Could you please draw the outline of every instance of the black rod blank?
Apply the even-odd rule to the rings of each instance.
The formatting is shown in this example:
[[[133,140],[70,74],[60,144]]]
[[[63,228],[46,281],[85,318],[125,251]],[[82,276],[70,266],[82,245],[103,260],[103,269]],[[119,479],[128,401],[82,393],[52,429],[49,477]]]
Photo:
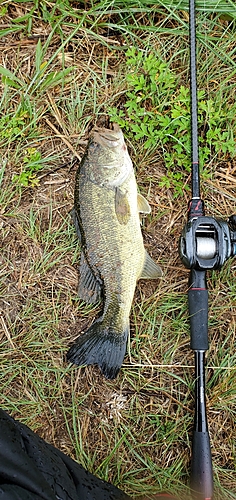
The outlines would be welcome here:
[[[189,0],[189,19],[190,41],[190,91],[191,113],[191,149],[192,171],[192,198],[200,198],[200,183],[199,160],[198,133],[198,117],[197,94],[196,55],[196,32],[195,9],[195,0]]]
[[[191,478],[191,486],[193,497],[199,500],[211,500],[213,495],[213,483],[212,460],[206,410],[205,387],[205,351],[195,351],[195,417],[192,444]]]

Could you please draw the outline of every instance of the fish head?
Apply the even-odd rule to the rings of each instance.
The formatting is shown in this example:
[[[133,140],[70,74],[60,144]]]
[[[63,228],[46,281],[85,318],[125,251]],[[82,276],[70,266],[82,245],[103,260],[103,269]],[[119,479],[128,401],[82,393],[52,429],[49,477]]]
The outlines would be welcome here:
[[[102,187],[102,186],[113,188],[120,186],[128,177],[133,169],[132,162],[125,143],[123,134],[120,128],[117,124],[113,124],[113,129],[99,128],[95,128],[92,132],[88,146],[88,152],[89,176],[91,180]]]

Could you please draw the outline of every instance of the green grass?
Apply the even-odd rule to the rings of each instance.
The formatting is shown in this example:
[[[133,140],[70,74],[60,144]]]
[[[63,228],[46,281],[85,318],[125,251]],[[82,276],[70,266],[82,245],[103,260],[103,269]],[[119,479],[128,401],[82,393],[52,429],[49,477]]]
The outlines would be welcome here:
[[[134,497],[141,494],[147,497],[163,489],[185,496],[188,490],[194,399],[194,378],[193,355],[189,348],[189,327],[187,305],[188,272],[183,267],[177,255],[178,240],[186,218],[189,179],[188,111],[189,59],[187,1],[162,1],[155,5],[149,1],[108,1],[91,3],[18,1],[2,5],[0,12],[0,42],[5,46],[1,53],[0,144],[2,158],[0,166],[1,267],[0,280],[1,318],[1,406],[99,477],[111,481]],[[66,364],[65,355],[73,339],[91,323],[100,309],[87,306],[77,299],[79,247],[70,216],[73,200],[75,162],[82,156],[89,132],[94,125],[108,125],[112,109],[114,118],[121,116],[127,144],[134,163],[139,189],[152,206],[152,214],[146,217],[142,226],[146,247],[163,268],[164,278],[154,283],[141,281],[137,286],[131,314],[131,335],[124,364],[116,382],[105,381],[96,368],[79,369]],[[202,190],[208,214],[225,219],[234,212],[235,204],[235,123],[235,27],[236,9],[233,1],[199,1],[197,5],[197,49],[201,123],[201,146],[210,150],[201,152]],[[216,500],[236,499],[235,454],[235,261],[230,259],[221,271],[208,274],[210,347],[207,357],[207,404],[212,447]],[[166,139],[165,129],[156,118],[158,113],[173,120],[181,118],[184,128],[175,127]],[[153,127],[145,136],[141,108],[146,110]],[[164,81],[162,88],[156,79],[156,69],[161,62]],[[128,101],[134,106],[131,118]],[[181,107],[181,116],[173,116]],[[176,144],[181,148],[179,159]]]

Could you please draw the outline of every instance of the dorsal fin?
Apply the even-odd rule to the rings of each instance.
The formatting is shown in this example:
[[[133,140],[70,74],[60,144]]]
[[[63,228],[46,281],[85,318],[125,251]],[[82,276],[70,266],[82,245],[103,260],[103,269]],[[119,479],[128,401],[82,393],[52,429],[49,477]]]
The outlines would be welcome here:
[[[142,213],[148,214],[151,213],[151,208],[149,204],[145,198],[139,193],[137,195],[137,201],[138,211]]]

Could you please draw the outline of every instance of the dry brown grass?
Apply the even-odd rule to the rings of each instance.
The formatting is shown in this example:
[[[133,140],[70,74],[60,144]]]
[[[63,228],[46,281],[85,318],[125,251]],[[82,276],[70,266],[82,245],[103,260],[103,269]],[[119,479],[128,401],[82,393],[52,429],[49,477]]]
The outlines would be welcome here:
[[[1,140],[1,153],[6,166],[1,191],[0,223],[1,227],[1,315],[0,319],[2,407],[50,442],[77,460],[98,476],[111,481],[132,495],[144,493],[148,496],[159,490],[188,491],[181,483],[187,483],[190,455],[190,437],[193,414],[193,357],[190,351],[186,298],[188,272],[183,267],[178,256],[178,241],[185,219],[187,198],[173,200],[172,191],[159,188],[158,183],[165,170],[160,151],[147,157],[141,149],[129,148],[136,167],[138,184],[143,194],[147,194],[153,213],[144,220],[143,231],[146,248],[164,269],[164,278],[159,282],[138,282],[131,318],[131,337],[123,367],[116,381],[105,381],[95,367],[79,368],[68,366],[64,358],[68,347],[79,332],[85,331],[99,309],[85,306],[77,299],[79,249],[69,213],[72,207],[76,161],[82,156],[89,132],[94,123],[107,124],[106,107],[115,93],[116,97],[124,91],[124,82],[118,77],[124,57],[122,47],[126,38],[119,33],[109,32],[109,47],[86,29],[86,24],[59,50],[79,20],[65,18],[51,37],[52,25],[42,19],[42,13],[35,10],[29,35],[23,30],[12,32],[13,20],[28,14],[32,3],[10,3],[0,25],[10,32],[0,38],[0,62],[28,85],[34,73],[36,44],[40,38],[43,44],[51,35],[45,61],[57,54],[52,63],[53,69],[59,71],[64,67],[73,66],[73,79],[43,91],[39,88],[29,96],[31,108],[35,110],[35,128],[11,140]],[[221,484],[217,498],[236,498],[235,461],[235,263],[228,262],[223,271],[209,278],[210,300],[210,341],[207,402],[216,482]],[[230,160],[217,166],[215,175],[202,186],[208,210],[212,215],[226,217],[234,211],[236,198],[235,163]],[[14,174],[21,172],[23,153],[29,147],[35,147],[48,162],[40,174],[37,187],[19,188],[12,180]],[[9,87],[10,101],[2,107],[2,113],[16,112],[24,93]],[[84,86],[79,102],[75,93]],[[100,35],[106,37],[106,30],[101,28]],[[168,36],[163,34],[163,46]],[[28,113],[26,125],[31,121]],[[6,86],[1,82],[2,93]]]

